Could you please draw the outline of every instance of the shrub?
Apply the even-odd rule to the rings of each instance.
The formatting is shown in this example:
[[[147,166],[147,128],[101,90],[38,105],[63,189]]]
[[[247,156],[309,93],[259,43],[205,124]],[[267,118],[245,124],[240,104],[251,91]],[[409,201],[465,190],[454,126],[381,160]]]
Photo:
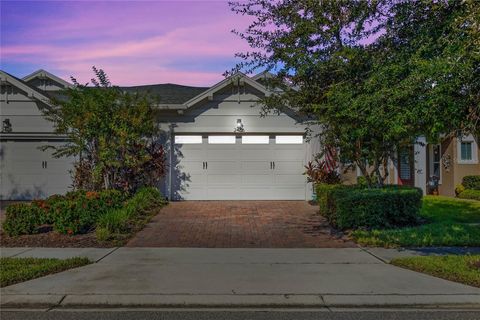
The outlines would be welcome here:
[[[417,223],[421,207],[422,191],[417,188],[394,186],[385,186],[387,187],[370,189],[364,188],[337,188],[331,191],[327,197],[327,217],[331,223],[341,229],[360,228],[386,228],[399,227],[413,225]]]
[[[69,234],[74,234],[87,232],[94,227],[99,217],[105,214],[108,210],[121,208],[126,195],[118,190],[105,190],[100,192],[82,192],[69,193],[66,200],[60,201],[53,206],[54,216],[54,229],[59,232]]]
[[[480,175],[471,175],[463,177],[462,181],[462,185],[467,189],[480,190]]]
[[[3,229],[7,235],[16,236],[26,234],[31,234],[36,232],[37,228],[41,223],[41,217],[43,213],[42,209],[36,206],[24,203],[16,203],[8,206],[6,210],[6,218],[3,224]]]
[[[480,190],[466,189],[458,195],[458,198],[467,199],[479,200],[480,202]]]
[[[96,235],[98,240],[107,240],[115,237],[115,235],[127,234],[140,226],[145,224],[148,219],[152,214],[152,209],[162,206],[167,203],[157,188],[146,187],[138,190],[136,194],[126,202],[123,207],[108,211],[104,215],[100,216],[97,222],[97,226]]]
[[[329,219],[330,215],[329,209],[329,198],[330,198],[333,191],[338,189],[351,188],[351,186],[348,186],[340,184],[325,184],[321,183],[316,186],[317,197],[317,201],[319,206],[320,213]]]
[[[461,184],[457,184],[455,188],[455,193],[457,197],[465,190],[465,187]]]

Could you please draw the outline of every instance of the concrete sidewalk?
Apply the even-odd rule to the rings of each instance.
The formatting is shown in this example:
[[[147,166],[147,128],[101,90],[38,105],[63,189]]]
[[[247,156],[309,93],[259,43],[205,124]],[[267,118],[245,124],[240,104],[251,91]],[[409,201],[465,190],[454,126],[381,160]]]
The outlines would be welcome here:
[[[318,308],[341,307],[463,307],[480,308],[480,289],[459,284],[396,267],[385,263],[392,251],[370,253],[361,248],[309,249],[204,249],[182,248],[120,248],[116,249],[33,249],[15,253],[12,248],[10,254],[18,256],[85,255],[98,262],[90,265],[3,288],[1,292],[1,307],[43,307],[47,308],[96,307],[313,307]],[[2,256],[6,254],[2,248]]]

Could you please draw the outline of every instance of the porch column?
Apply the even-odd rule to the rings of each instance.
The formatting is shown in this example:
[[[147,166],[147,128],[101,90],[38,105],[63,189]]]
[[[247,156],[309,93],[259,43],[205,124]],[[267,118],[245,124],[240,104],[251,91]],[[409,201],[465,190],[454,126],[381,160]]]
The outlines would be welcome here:
[[[427,162],[427,145],[425,136],[421,136],[416,139],[416,143],[414,145],[414,177],[415,177],[414,181],[414,185],[422,190],[424,195],[426,194],[427,180],[428,179],[427,174],[427,170],[426,166]]]

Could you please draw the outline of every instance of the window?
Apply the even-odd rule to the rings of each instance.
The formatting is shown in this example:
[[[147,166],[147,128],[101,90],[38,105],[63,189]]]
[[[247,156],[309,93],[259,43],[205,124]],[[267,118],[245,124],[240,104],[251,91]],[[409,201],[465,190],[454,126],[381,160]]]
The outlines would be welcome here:
[[[179,136],[175,136],[175,144],[201,144],[202,142],[202,136],[200,135],[177,135]]]
[[[269,144],[269,136],[242,136],[242,144]]]
[[[236,137],[232,135],[230,136],[208,136],[208,143],[211,144],[235,144],[236,140]]]
[[[461,142],[461,157],[460,157],[462,161],[471,161],[472,159],[472,142]]]
[[[458,140],[457,143],[457,162],[460,164],[474,164],[478,163],[478,147],[477,143],[471,134]]]
[[[302,144],[303,142],[303,136],[301,135],[284,135],[282,136],[276,136],[276,144]]]
[[[434,145],[430,145],[430,156],[429,154],[430,160],[430,174],[429,172],[430,177],[437,177],[440,184],[441,180],[441,148],[440,144],[436,144]]]

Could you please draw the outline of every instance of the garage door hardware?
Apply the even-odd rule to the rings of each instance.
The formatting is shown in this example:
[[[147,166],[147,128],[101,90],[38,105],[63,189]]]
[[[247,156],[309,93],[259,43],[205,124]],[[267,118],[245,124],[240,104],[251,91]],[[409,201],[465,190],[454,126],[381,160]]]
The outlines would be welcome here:
[[[203,169],[208,169],[208,162],[203,162]]]
[[[275,163],[276,162],[272,161],[270,163],[270,169],[275,169]]]
[[[46,169],[47,167],[47,161],[42,161],[42,168]]]

